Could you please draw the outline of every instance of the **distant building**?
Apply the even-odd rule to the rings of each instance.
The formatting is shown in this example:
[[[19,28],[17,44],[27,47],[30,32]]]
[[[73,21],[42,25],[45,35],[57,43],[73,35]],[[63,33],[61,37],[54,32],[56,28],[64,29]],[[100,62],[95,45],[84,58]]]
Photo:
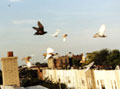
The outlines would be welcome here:
[[[69,64],[69,60],[67,56],[60,56],[62,57],[58,57],[58,59],[53,58],[49,58],[48,61],[48,68],[55,69],[55,68],[59,69],[66,68]]]
[[[63,56],[59,56],[56,58],[57,57],[52,57],[48,59],[48,68],[55,69],[67,69],[68,67],[72,67],[73,65],[72,61],[75,60],[80,60],[80,63],[82,60],[82,64],[85,60],[83,60],[83,54],[77,55],[75,55],[70,53],[67,55]]]

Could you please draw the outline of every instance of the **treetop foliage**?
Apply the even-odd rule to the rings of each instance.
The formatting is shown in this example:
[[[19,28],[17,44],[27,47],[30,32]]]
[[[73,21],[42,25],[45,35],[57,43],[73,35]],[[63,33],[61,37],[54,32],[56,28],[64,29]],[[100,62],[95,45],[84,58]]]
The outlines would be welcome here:
[[[107,49],[103,49],[99,51],[95,51],[91,53],[87,53],[87,54],[86,58],[89,59],[85,62],[88,64],[92,61],[96,62],[95,63],[95,65],[101,65],[107,67],[108,66],[112,66],[114,68],[117,66],[115,65],[120,65],[120,51],[116,49],[112,50]]]

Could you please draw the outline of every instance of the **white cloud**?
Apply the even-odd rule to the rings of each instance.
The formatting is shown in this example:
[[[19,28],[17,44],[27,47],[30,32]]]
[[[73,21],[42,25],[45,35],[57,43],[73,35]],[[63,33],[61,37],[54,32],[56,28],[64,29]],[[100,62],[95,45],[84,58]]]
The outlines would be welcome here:
[[[8,0],[11,2],[18,2],[23,0]]]
[[[14,24],[32,24],[36,22],[36,20],[28,19],[30,20],[15,20],[11,22]]]

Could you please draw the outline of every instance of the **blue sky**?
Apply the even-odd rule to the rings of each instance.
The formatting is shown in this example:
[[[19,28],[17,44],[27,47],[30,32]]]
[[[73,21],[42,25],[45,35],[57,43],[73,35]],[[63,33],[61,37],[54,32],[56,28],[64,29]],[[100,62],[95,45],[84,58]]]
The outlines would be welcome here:
[[[104,49],[102,48],[116,49],[120,49],[120,44],[119,40],[120,36],[119,34],[120,32],[119,27],[120,29],[120,4],[119,6],[120,1],[118,0],[1,0],[0,3],[0,53],[0,57],[5,57],[7,53],[7,51],[14,51],[14,55],[19,57],[19,61],[18,59],[19,65],[25,63],[20,59],[23,57],[33,54],[35,55],[31,61],[33,63],[38,62],[36,61],[43,62],[47,62],[43,60],[43,53],[45,53],[47,48],[49,47],[53,48],[56,53],[57,51],[60,55],[64,55],[70,51],[76,54],[91,52],[97,50]],[[37,26],[37,21],[41,21],[41,22],[44,26],[45,30],[49,33],[43,36],[35,36],[33,35],[35,31],[31,28],[34,26]],[[106,32],[107,38],[96,38],[98,39],[93,38],[93,35],[97,32],[101,25],[102,24],[106,24],[107,30],[106,28]],[[54,33],[56,29],[60,29],[61,31],[58,38],[51,37],[50,35]],[[63,34],[67,32],[68,36],[66,43],[62,41],[62,34]],[[10,5],[10,7],[7,6]]]

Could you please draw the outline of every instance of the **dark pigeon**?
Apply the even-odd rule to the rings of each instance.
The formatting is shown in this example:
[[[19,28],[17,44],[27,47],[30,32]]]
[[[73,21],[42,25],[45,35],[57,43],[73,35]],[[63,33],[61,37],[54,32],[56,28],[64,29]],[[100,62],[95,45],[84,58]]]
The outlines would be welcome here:
[[[38,27],[32,27],[33,29],[37,31],[37,33],[36,31],[34,35],[43,35],[47,33],[48,32],[44,31],[44,28],[42,24],[38,21]]]

